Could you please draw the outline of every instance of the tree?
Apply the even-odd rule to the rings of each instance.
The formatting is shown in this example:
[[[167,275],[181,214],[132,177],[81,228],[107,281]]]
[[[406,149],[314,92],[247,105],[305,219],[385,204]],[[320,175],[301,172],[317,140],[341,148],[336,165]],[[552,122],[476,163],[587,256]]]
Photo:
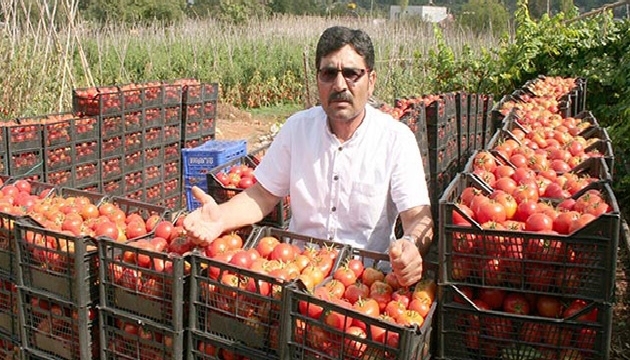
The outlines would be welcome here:
[[[405,13],[406,10],[409,4],[409,0],[398,0],[398,3],[401,8],[401,13]]]
[[[183,19],[185,2],[173,1],[151,0],[92,0],[87,9],[87,17],[97,21],[104,22],[110,21],[117,22],[139,23],[146,22],[151,22],[155,20],[170,23]]]
[[[475,32],[480,33],[491,30],[496,34],[500,34],[507,30],[510,16],[506,8],[497,0],[470,0],[470,2],[462,6],[461,24],[468,27]]]

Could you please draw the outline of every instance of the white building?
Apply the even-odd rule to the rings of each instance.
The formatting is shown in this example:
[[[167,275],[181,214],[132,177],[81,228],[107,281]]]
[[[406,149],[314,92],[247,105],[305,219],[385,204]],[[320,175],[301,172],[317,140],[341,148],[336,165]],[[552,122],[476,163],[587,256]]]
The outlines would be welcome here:
[[[447,7],[430,5],[426,6],[407,6],[404,14],[403,15],[401,6],[396,5],[392,5],[390,8],[390,14],[389,18],[393,20],[399,19],[400,17],[411,16],[417,16],[428,22],[440,22],[448,18]]]

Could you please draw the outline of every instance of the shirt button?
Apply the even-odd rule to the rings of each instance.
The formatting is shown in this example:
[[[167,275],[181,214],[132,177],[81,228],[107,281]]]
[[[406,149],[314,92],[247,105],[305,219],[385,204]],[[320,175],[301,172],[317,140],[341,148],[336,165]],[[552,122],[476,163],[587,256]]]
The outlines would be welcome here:
[[[336,211],[336,207],[334,205],[331,209],[332,212],[335,212]]]
[[[344,148],[340,147],[339,146],[338,151],[342,151],[342,149]]]
[[[331,241],[335,239],[334,238],[333,236],[329,236],[328,239],[329,240]]]
[[[339,178],[339,176],[338,175],[334,175],[333,180],[337,181]]]

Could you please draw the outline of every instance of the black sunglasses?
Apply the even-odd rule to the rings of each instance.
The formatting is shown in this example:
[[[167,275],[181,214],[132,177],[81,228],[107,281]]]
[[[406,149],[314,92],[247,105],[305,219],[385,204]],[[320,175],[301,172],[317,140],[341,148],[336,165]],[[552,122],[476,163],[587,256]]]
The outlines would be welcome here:
[[[318,69],[318,76],[319,80],[325,83],[330,83],[334,82],[338,75],[338,73],[341,73],[344,79],[349,82],[354,83],[358,81],[364,76],[367,71],[366,69],[350,68],[345,68],[339,69],[332,67],[325,67],[327,68]]]

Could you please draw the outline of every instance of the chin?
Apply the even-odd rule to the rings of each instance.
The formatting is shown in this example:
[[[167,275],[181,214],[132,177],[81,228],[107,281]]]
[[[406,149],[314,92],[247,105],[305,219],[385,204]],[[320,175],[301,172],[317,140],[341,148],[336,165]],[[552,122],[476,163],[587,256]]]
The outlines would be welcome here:
[[[354,112],[350,109],[336,110],[328,109],[328,111],[326,111],[328,117],[331,121],[342,122],[350,122],[359,116],[359,114]]]

